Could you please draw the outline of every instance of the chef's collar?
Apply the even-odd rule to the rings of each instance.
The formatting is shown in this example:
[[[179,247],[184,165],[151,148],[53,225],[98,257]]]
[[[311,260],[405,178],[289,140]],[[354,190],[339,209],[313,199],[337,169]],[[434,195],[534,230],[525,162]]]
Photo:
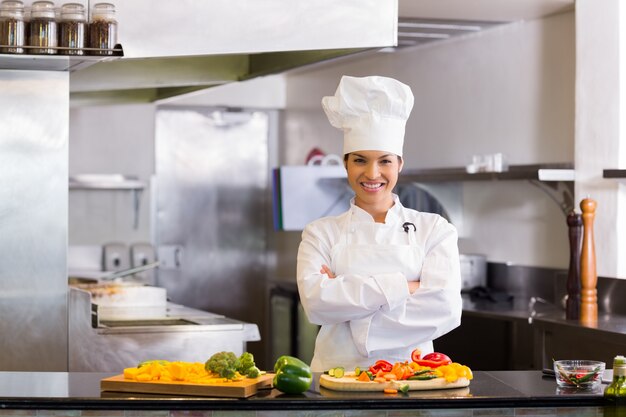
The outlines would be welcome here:
[[[398,222],[401,218],[402,206],[398,197],[396,194],[392,194],[394,204],[389,210],[386,215],[385,224],[394,224]],[[368,212],[357,206],[354,201],[356,199],[353,197],[350,201],[351,208],[353,220],[365,222],[374,222],[373,217]]]

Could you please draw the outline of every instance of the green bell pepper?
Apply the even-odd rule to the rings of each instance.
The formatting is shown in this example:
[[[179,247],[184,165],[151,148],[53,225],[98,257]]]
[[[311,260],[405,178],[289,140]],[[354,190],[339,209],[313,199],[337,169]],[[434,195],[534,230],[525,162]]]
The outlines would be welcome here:
[[[276,373],[273,380],[273,385],[280,391],[289,394],[299,394],[304,392],[311,386],[312,380],[312,375],[310,367],[304,362],[297,358],[290,356],[284,355],[279,357],[274,366],[274,372]]]

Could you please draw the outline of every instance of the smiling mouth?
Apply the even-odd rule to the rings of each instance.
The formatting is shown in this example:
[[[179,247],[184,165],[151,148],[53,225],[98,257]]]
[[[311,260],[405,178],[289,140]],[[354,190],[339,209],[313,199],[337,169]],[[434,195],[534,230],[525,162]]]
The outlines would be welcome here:
[[[360,183],[363,188],[369,191],[375,191],[383,188],[385,184],[383,183],[368,183],[362,182]]]

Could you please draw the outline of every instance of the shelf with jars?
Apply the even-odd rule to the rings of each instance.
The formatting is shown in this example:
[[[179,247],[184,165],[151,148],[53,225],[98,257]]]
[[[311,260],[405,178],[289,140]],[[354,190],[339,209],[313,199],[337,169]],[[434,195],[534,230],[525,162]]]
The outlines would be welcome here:
[[[48,70],[55,71],[76,71],[102,61],[117,59],[123,56],[122,46],[117,41],[117,22],[115,18],[115,6],[111,3],[96,3],[91,9],[91,18],[87,19],[87,8],[81,3],[66,3],[57,8],[53,2],[48,0],[34,1],[28,10],[22,0],[1,0],[0,5],[0,69]]]

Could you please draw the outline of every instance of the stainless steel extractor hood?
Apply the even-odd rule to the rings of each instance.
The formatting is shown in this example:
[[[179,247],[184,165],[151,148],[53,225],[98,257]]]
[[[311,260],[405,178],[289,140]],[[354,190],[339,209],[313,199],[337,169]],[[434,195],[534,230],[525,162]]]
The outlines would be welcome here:
[[[71,101],[154,101],[218,85],[284,71],[306,65],[365,52],[394,51],[400,48],[411,47],[483,30],[500,24],[541,18],[549,15],[574,10],[575,0],[315,0],[265,0],[261,2],[250,0],[181,0],[173,6],[165,1],[133,0],[118,4],[119,38],[124,47],[125,57],[116,61],[104,62],[70,74]]]
[[[266,0],[262,2],[251,0],[182,0],[175,3],[150,0],[118,1],[119,40],[124,50],[124,57],[114,61],[102,62],[71,74],[70,90],[72,99],[92,99],[112,97],[137,101],[152,101],[199,89],[277,72],[369,49],[395,45],[397,38],[397,0],[382,1],[376,0]]]

